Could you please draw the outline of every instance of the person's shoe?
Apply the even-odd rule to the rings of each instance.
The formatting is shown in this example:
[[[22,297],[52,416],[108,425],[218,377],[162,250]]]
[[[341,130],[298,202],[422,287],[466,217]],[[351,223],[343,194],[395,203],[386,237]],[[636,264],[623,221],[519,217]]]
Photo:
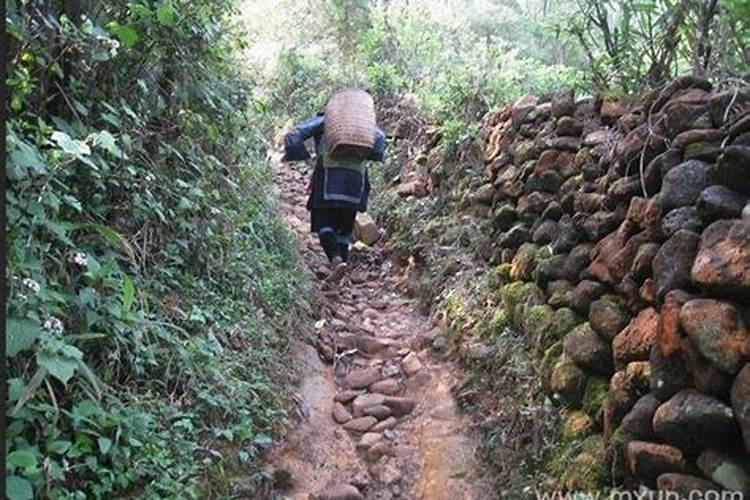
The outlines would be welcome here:
[[[343,260],[341,257],[334,257],[331,262],[331,267],[332,269],[326,281],[333,283],[339,282],[346,272],[347,268],[347,264]]]

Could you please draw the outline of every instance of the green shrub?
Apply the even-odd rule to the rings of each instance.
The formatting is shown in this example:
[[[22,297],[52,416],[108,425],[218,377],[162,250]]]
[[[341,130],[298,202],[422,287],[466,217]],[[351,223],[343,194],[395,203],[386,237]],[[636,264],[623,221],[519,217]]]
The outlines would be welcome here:
[[[248,131],[268,123],[260,102],[251,100],[251,81],[237,70],[233,54],[238,42],[236,30],[227,22],[232,2],[201,0],[185,3],[110,0],[91,10],[74,11],[74,2],[37,9],[11,1],[5,24],[11,38],[9,80],[11,118],[8,123],[7,218],[8,255],[7,352],[8,371],[7,497],[14,500],[33,498],[111,498],[118,495],[148,498],[200,498],[229,495],[228,487],[203,480],[211,469],[242,464],[243,475],[252,475],[257,454],[270,443],[272,430],[283,416],[285,372],[280,353],[297,309],[296,254],[269,195],[270,174],[258,137]]]

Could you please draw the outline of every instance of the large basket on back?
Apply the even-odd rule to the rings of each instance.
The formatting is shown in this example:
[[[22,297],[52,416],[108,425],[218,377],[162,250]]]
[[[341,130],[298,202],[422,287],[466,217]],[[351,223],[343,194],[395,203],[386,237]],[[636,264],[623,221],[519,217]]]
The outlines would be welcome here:
[[[374,144],[376,129],[376,120],[373,101],[370,95],[363,90],[349,89],[337,93],[330,98],[325,110],[325,139],[331,157],[349,157],[365,159],[370,156]]]

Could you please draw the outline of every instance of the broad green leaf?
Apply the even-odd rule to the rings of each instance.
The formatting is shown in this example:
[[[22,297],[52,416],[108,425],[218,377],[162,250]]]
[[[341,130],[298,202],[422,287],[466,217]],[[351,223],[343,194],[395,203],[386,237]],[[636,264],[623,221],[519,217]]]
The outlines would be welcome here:
[[[21,140],[11,133],[8,137],[8,147],[10,159],[9,172],[14,180],[21,178],[28,168],[38,174],[45,174],[47,171],[45,162],[36,146],[31,145],[26,142]]]
[[[138,34],[132,26],[127,25],[123,26],[116,22],[111,22],[108,26],[111,32],[117,36],[122,45],[126,48],[131,48],[136,44],[139,38]]]
[[[175,21],[175,12],[173,6],[168,2],[164,2],[157,8],[156,13],[157,18],[160,24],[166,26],[172,26]]]
[[[135,291],[134,283],[132,279],[126,274],[124,274],[122,280],[122,310],[123,316],[130,312],[134,301]]]
[[[29,349],[37,338],[41,335],[42,331],[39,325],[30,320],[16,320],[8,318],[6,321],[6,357],[13,357],[23,350]]]
[[[94,135],[94,142],[96,146],[100,146],[106,150],[111,154],[117,158],[126,158],[123,152],[116,144],[114,136],[106,130],[104,130]]]
[[[70,441],[62,440],[58,440],[47,444],[47,452],[61,455],[67,452],[70,448],[72,444]]]
[[[51,140],[57,144],[64,152],[71,154],[77,157],[90,155],[91,151],[90,148],[85,142],[72,139],[67,133],[60,131],[54,131],[51,136]]]
[[[104,437],[99,437],[97,440],[99,447],[100,452],[103,454],[107,454],[108,452],[111,448],[112,444],[112,440],[108,438]]]
[[[33,500],[33,489],[31,484],[27,479],[13,475],[6,478],[6,496],[8,500]]]
[[[69,381],[75,373],[77,366],[77,359],[61,354],[53,353],[45,349],[38,352],[36,357],[38,365],[44,368],[53,376],[65,384]]]
[[[76,211],[81,212],[82,210],[82,206],[79,200],[76,198],[70,195],[65,195],[64,194],[63,199],[67,205],[75,209]]]
[[[37,464],[37,460],[36,455],[32,452],[28,450],[16,450],[7,455],[7,460],[8,464],[13,465],[20,468],[26,469],[35,467]]]

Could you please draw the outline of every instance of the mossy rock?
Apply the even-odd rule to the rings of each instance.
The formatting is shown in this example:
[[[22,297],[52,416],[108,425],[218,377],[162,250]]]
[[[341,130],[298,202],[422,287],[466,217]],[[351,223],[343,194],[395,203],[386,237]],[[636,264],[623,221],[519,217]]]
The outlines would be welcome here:
[[[568,413],[562,427],[562,436],[564,440],[569,441],[575,439],[582,440],[594,433],[595,427],[595,422],[587,413],[580,411],[573,411]]]
[[[522,303],[525,298],[528,294],[531,286],[531,284],[520,281],[516,281],[503,286],[500,292],[500,297],[503,305],[508,311],[513,311],[518,304]]]
[[[627,476],[627,468],[625,458],[625,449],[628,442],[634,440],[633,436],[618,427],[610,438],[607,444],[607,452],[611,466],[611,470],[612,480],[619,485]]]
[[[545,350],[540,362],[537,365],[539,373],[542,379],[542,384],[544,388],[548,393],[552,392],[550,388],[550,379],[554,368],[559,358],[562,354],[563,349],[562,346],[562,341],[558,341]]]
[[[492,278],[494,284],[499,287],[511,281],[510,278],[511,264],[507,263],[502,263],[497,266],[493,269],[493,273]]]
[[[582,402],[582,410],[598,421],[609,391],[609,379],[602,377],[590,377],[587,382]]]
[[[588,377],[567,355],[563,354],[559,358],[553,369],[550,379],[550,389],[554,394],[554,399],[563,405],[569,408],[580,408],[588,383]]]
[[[562,340],[565,334],[572,330],[583,322],[583,319],[579,316],[570,308],[560,308],[555,311],[547,340],[547,343],[555,342],[558,340]]]
[[[539,248],[536,244],[527,242],[521,245],[515,255],[511,263],[510,277],[514,280],[531,280],[533,272],[536,266],[536,256]]]
[[[545,348],[549,344],[546,340],[553,325],[555,310],[548,305],[543,304],[541,305],[534,305],[526,308],[522,323],[523,325],[523,331],[527,338],[533,339],[534,352],[538,355],[544,352]]]
[[[544,256],[542,250],[547,251],[548,246],[544,246],[537,255],[536,267],[533,273],[533,280],[540,286],[545,286],[549,282],[559,278],[564,265],[567,259],[567,256],[563,254],[553,255],[548,257]]]
[[[509,326],[510,328],[511,322],[507,311],[504,307],[500,307],[496,309],[496,310],[492,318],[489,323],[490,333],[494,335],[498,335],[503,333]]]
[[[608,477],[608,462],[604,438],[600,435],[591,435],[582,442],[580,453],[571,461],[564,477],[564,487],[569,491],[575,491],[588,492],[601,491],[606,485]]]

